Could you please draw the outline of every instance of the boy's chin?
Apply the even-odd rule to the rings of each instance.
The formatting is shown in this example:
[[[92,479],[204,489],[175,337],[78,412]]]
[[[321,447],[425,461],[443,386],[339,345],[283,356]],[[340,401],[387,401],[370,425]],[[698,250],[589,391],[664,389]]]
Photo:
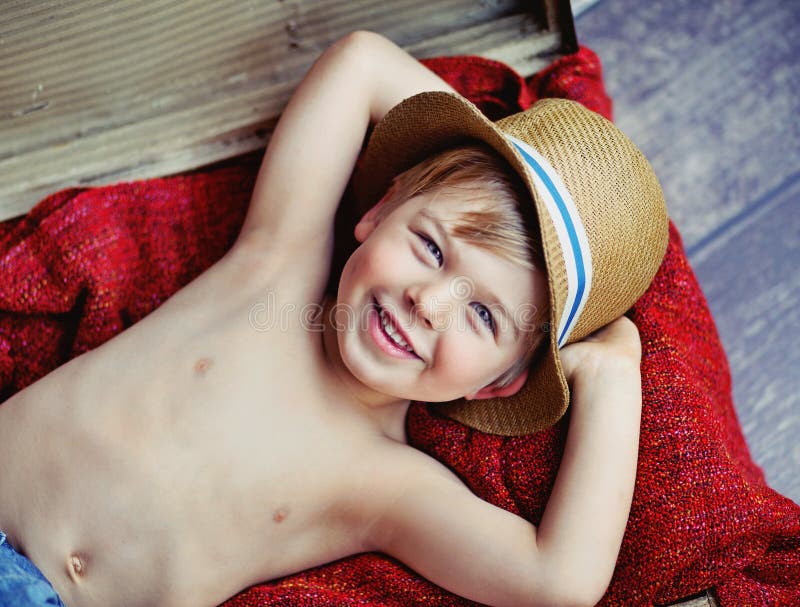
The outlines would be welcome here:
[[[407,400],[435,404],[440,404],[447,403],[463,398],[463,395],[455,394],[450,395],[441,393],[437,394],[431,394],[429,393],[425,394],[417,392],[418,393],[407,393],[401,397]]]
[[[414,401],[430,403],[448,402],[454,398],[448,398],[440,394],[434,395],[429,392],[415,390],[407,385],[395,385],[390,383],[376,382],[370,377],[359,377],[354,375],[362,384],[378,396],[379,395],[387,401]]]

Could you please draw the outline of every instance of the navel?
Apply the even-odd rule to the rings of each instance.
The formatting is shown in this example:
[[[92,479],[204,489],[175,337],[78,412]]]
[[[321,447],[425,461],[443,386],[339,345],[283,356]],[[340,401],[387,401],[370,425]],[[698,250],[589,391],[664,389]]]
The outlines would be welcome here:
[[[195,363],[193,368],[196,375],[201,376],[205,375],[211,366],[213,361],[209,358],[199,358]]]
[[[67,560],[67,570],[68,574],[73,581],[77,581],[77,579],[86,576],[87,560],[84,554],[78,553],[71,553]]]

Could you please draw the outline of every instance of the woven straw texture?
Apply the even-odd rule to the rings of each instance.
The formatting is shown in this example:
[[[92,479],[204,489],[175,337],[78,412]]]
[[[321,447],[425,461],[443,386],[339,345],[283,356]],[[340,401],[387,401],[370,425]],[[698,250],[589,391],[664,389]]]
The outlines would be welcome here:
[[[800,606],[800,507],[769,489],[759,468],[751,460],[732,404],[727,364],[711,316],[685,256],[678,233],[673,228],[665,260],[647,293],[638,301],[631,315],[643,337],[644,406],[638,474],[631,514],[615,573],[601,606],[645,606],[668,603],[714,586],[723,607]],[[45,199],[23,219],[0,223],[0,398],[6,398],[72,357],[97,346],[147,314],[226,252],[241,227],[260,159],[257,155],[227,166],[178,177],[85,190],[66,190]],[[506,438],[483,434],[438,415],[435,408],[417,404],[410,409],[407,428],[411,444],[450,466],[481,498],[537,523],[547,500],[563,450],[566,421],[530,437]],[[364,554],[254,587],[227,601],[226,607],[284,606],[299,607],[466,607],[473,604],[436,587],[387,556]],[[584,48],[578,54],[566,57],[527,83],[503,65],[473,58],[441,59],[428,63],[495,119],[529,105],[538,96],[570,97],[608,116],[611,108],[602,86],[598,59]]]

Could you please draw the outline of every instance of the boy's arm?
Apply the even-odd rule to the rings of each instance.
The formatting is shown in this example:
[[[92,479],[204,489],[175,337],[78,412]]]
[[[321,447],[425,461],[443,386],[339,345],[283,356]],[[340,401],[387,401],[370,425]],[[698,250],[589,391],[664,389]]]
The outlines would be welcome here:
[[[585,341],[562,349],[562,360],[572,388],[571,416],[568,436],[557,478],[538,529],[523,519],[478,499],[452,475],[443,483],[443,472],[436,467],[398,480],[399,491],[392,496],[380,521],[375,523],[373,536],[376,549],[389,553],[439,585],[455,593],[492,606],[593,605],[602,597],[612,576],[630,508],[635,477],[641,407],[641,391],[639,365],[640,347],[636,327],[623,317]]]
[[[387,111],[405,98],[426,90],[452,90],[446,83],[389,40],[371,32],[354,32],[334,44],[316,61],[294,93],[280,118],[269,143],[258,176],[240,239],[268,246],[306,248],[330,237],[336,209],[350,176],[370,123],[380,120]]]

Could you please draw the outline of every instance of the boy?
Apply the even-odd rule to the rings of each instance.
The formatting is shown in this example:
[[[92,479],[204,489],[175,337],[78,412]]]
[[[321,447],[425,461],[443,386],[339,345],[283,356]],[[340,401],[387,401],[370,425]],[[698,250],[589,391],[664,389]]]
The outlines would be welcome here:
[[[450,591],[490,605],[594,604],[601,597],[613,571],[630,504],[636,465],[640,403],[638,336],[631,322],[621,317],[585,340],[566,346],[616,318],[640,295],[656,270],[666,242],[666,220],[653,180],[646,163],[633,153],[634,168],[608,179],[607,170],[565,177],[530,172],[547,165],[527,143],[569,149],[568,126],[558,116],[601,120],[567,102],[546,105],[505,126],[522,139],[508,140],[446,85],[387,40],[358,32],[333,45],[315,64],[289,103],[267,149],[241,236],[225,257],[145,319],[98,348],[71,361],[0,405],[0,531],[0,601],[7,605],[60,604],[71,606],[215,605],[248,586],[364,551],[383,550]],[[474,427],[507,435],[529,432],[556,421],[567,405],[567,380],[572,388],[569,435],[559,475],[539,527],[477,498],[447,468],[405,444],[404,417],[410,400],[447,401],[466,396],[442,410]],[[323,296],[330,263],[334,214],[370,122],[378,122],[362,166],[362,201],[382,201],[365,214],[354,231],[360,244],[343,269],[335,302]],[[496,234],[468,234],[481,224],[460,217],[475,211],[483,218],[502,197],[514,199],[521,215],[512,217],[531,238],[497,242]],[[495,166],[498,189],[462,169],[464,153]],[[625,223],[609,225],[597,210],[633,196],[644,203],[624,206]],[[629,149],[611,125],[595,122],[603,131],[600,148]],[[541,209],[552,202],[581,207],[583,216],[568,211],[562,224]],[[451,162],[456,179],[448,187],[446,173],[429,179],[429,169]],[[419,160],[458,144],[457,159]],[[580,140],[591,163],[594,131]],[[541,333],[539,319],[547,318],[556,331]],[[278,327],[258,312],[282,316]],[[625,244],[609,253],[598,242]],[[652,220],[655,236],[640,235]],[[482,144],[462,150],[466,138]]]

